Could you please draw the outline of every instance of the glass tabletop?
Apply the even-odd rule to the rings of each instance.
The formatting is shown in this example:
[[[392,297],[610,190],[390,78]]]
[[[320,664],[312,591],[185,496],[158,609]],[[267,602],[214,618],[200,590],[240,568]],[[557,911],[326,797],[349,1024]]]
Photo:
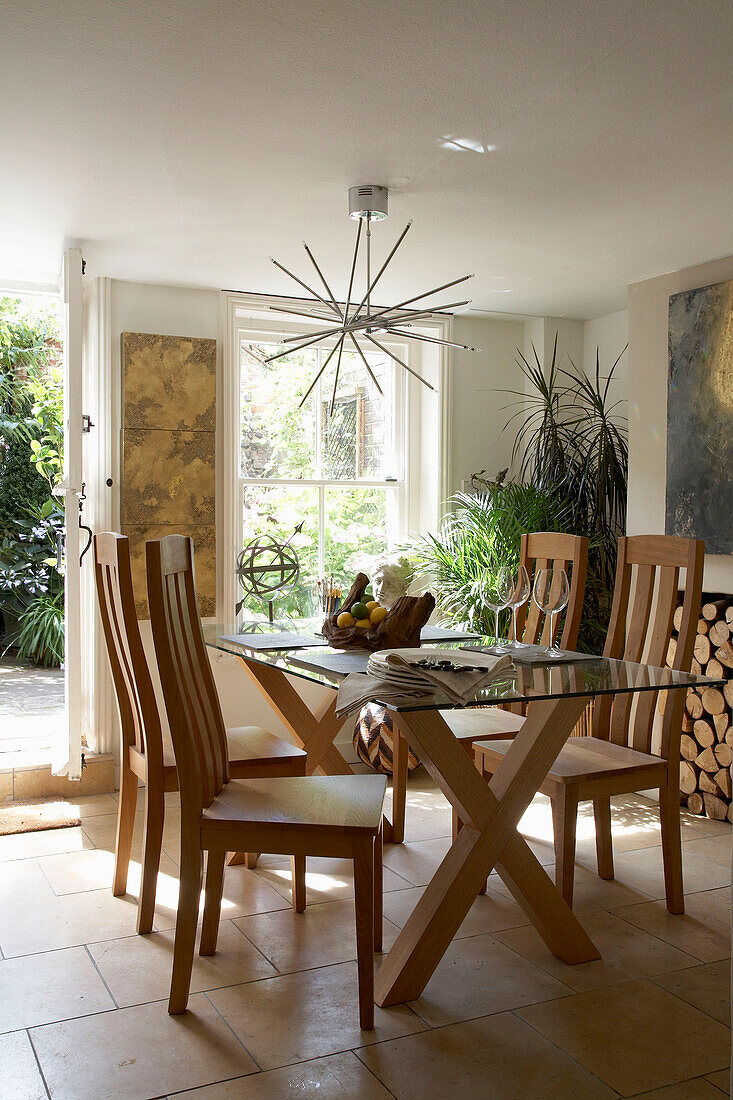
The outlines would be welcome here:
[[[722,684],[723,680],[609,658],[569,654],[561,663],[550,660],[521,663],[521,655],[511,670],[460,704],[439,693],[399,701],[392,698],[385,705],[396,712],[429,709],[453,709],[484,706],[505,702],[523,702],[564,697],[666,690]],[[274,666],[291,675],[334,688],[351,672],[365,673],[369,652],[365,650],[331,650],[317,634],[321,621],[312,619],[271,623],[257,623],[257,630],[250,631],[247,624],[203,624],[207,646],[257,662]],[[477,644],[475,634],[430,642],[430,646],[449,651]],[[288,648],[267,649],[264,636],[287,634],[298,636],[299,643]],[[273,641],[276,646],[284,645],[288,639],[278,637]],[[491,646],[496,639],[483,638],[481,644]],[[375,702],[380,703],[379,692],[375,691]]]

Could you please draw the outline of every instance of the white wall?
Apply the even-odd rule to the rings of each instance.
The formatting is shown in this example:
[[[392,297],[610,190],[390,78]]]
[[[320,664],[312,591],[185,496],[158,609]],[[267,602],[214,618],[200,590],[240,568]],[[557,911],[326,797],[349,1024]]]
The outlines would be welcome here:
[[[609,394],[613,400],[626,402],[628,398],[628,351],[622,352],[628,343],[629,317],[628,311],[624,310],[585,322],[583,330],[583,370],[591,377],[595,370],[596,352],[598,348],[601,375],[605,376],[621,354],[621,358],[615,371]],[[619,407],[617,412],[627,415],[627,407]]]
[[[733,255],[725,258],[634,284],[629,287],[629,344],[630,463],[628,533],[665,533],[668,349],[668,300],[670,295],[733,278]],[[704,587],[707,591],[733,592],[733,556],[708,556],[705,562]],[[721,522],[731,522],[731,517],[721,517]]]
[[[509,465],[513,438],[511,432],[501,432],[513,410],[505,408],[516,400],[511,394],[496,392],[502,389],[522,389],[522,378],[514,358],[517,348],[523,348],[524,326],[521,320],[486,318],[476,314],[466,314],[454,317],[452,338],[457,342],[480,348],[478,352],[454,352],[450,401],[451,447],[451,492],[460,488],[462,480],[470,478],[472,473],[485,469],[490,477]]]

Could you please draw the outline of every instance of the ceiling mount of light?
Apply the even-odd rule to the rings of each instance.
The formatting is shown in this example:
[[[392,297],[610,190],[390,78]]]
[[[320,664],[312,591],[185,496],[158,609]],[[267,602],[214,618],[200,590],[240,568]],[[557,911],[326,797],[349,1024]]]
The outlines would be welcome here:
[[[422,307],[411,310],[407,307],[466,281],[474,275],[466,275],[411,297],[391,307],[373,309],[371,301],[372,293],[410,229],[412,222],[408,222],[377,273],[372,278],[371,261],[371,222],[385,220],[388,215],[388,188],[377,185],[359,185],[349,189],[349,216],[358,222],[346,302],[337,302],[309,246],[303,241],[305,251],[325,291],[324,296],[271,257],[271,262],[310,294],[313,309],[298,309],[272,306],[272,310],[327,323],[327,327],[318,331],[285,338],[286,349],[264,360],[269,362],[315,344],[335,340],[334,345],[300,403],[301,407],[334,356],[338,353],[330,409],[334,409],[343,350],[347,340],[359,355],[377,389],[382,391],[367,359],[360,340],[365,341],[385,354],[430,389],[435,388],[392,351],[374,338],[374,334],[391,335],[473,352],[480,349],[406,330],[434,313],[469,305],[469,300]],[[365,292],[359,301],[353,290],[364,225],[366,264]]]

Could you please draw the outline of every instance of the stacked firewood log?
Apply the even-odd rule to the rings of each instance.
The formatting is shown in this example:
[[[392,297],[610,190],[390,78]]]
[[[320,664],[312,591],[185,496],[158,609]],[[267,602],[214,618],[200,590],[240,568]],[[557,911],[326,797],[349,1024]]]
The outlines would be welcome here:
[[[680,776],[681,800],[691,813],[733,822],[733,795],[731,773],[733,758],[733,596],[707,598],[702,606],[694,648],[691,672],[727,680],[724,686],[688,688],[682,724]],[[675,612],[673,633],[669,646],[667,662],[671,666],[676,650],[676,632],[681,624],[682,607]]]

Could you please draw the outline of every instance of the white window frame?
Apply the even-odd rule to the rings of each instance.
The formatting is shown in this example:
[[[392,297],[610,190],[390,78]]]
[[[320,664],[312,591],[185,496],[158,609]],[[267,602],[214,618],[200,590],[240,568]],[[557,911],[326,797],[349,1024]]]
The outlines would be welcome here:
[[[399,539],[418,531],[436,530],[450,480],[448,439],[451,349],[417,340],[391,339],[388,347],[430,380],[437,392],[429,391],[397,365],[395,381],[395,452],[401,458],[398,482],[367,478],[354,480],[240,478],[240,346],[244,339],[279,342],[283,335],[308,331],[309,323],[293,322],[271,311],[271,305],[298,308],[298,299],[223,292],[221,302],[223,346],[218,391],[217,516],[218,564],[217,604],[219,620],[233,621],[237,597],[235,571],[237,554],[241,548],[242,484],[341,487],[345,484],[385,489],[395,494]],[[441,339],[451,340],[451,316],[437,315],[420,322],[420,332]]]

